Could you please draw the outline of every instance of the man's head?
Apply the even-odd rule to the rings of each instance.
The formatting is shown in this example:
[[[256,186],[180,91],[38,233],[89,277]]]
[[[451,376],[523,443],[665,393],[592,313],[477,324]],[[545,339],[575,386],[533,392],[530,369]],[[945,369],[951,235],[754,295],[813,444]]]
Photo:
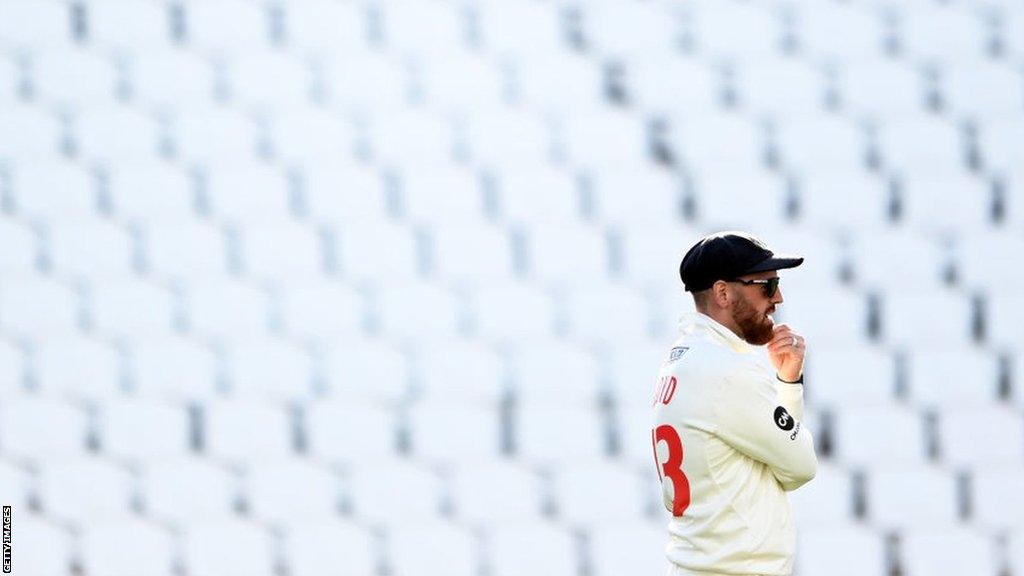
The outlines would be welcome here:
[[[781,291],[778,287],[778,270],[799,266],[803,261],[803,257],[777,256],[759,240],[747,233],[730,231],[713,234],[700,239],[685,255],[680,266],[680,275],[687,291],[692,292],[697,310],[726,326],[746,341],[755,345],[763,345],[770,341],[774,324],[770,315],[783,300]]]

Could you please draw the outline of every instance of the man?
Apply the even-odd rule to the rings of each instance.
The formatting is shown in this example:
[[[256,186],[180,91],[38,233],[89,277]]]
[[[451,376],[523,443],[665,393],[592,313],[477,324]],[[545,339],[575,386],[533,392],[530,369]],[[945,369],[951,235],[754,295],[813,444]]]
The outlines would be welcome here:
[[[722,232],[704,237],[686,253],[679,270],[686,291],[692,292],[697,312],[681,318],[681,332],[660,371],[654,399],[654,450],[665,506],[674,515],[669,525],[670,540],[666,550],[672,576],[758,575],[790,575],[795,551],[795,526],[786,494],[814,478],[817,465],[812,435],[803,422],[803,383],[804,339],[785,324],[774,325],[771,315],[783,301],[777,270],[799,267],[804,258],[777,256],[755,237],[741,232]]]

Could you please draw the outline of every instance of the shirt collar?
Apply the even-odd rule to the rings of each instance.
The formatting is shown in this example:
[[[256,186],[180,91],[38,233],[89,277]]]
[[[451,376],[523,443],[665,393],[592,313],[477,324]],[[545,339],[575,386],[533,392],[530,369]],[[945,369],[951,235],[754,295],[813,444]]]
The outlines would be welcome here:
[[[708,333],[737,352],[744,353],[755,353],[759,348],[744,340],[727,327],[721,324],[712,318],[700,312],[689,312],[682,315],[680,319],[680,330],[690,333],[701,331]]]

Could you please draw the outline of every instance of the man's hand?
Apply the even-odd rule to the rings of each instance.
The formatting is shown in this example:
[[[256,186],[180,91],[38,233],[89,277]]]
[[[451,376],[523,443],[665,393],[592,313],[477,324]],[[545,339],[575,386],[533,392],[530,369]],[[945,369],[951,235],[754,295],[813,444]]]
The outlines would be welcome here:
[[[777,372],[779,378],[788,382],[794,382],[800,379],[802,373],[805,351],[805,345],[804,338],[793,332],[787,324],[779,324],[773,327],[774,334],[772,339],[767,345],[769,356]]]

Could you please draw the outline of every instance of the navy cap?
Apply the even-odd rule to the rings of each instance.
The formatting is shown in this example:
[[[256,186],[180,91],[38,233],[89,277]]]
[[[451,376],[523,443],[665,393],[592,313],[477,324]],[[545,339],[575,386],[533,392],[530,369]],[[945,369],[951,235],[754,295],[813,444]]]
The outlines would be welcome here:
[[[722,231],[704,237],[691,247],[681,261],[679,272],[686,291],[693,292],[701,291],[711,287],[718,280],[726,280],[752,273],[798,267],[805,258],[791,255],[777,255],[757,238],[744,232],[734,231]]]

